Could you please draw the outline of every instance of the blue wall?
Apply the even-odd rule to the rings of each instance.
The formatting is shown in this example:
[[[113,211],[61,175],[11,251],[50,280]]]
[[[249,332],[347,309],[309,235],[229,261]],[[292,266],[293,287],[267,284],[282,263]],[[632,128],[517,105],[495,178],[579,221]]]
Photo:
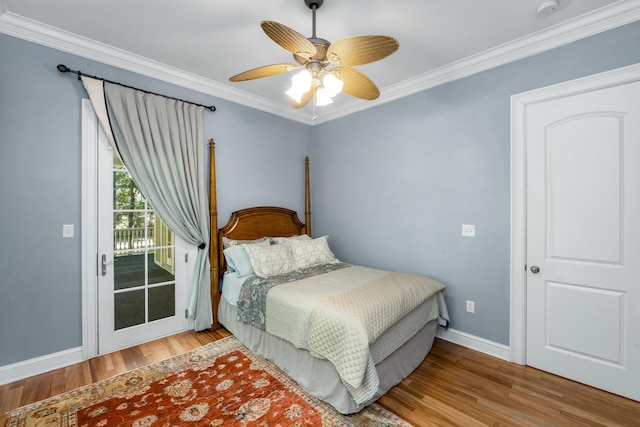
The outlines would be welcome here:
[[[622,66],[640,62],[640,23],[635,23],[553,50],[314,127],[305,125],[11,37],[0,34],[0,320],[0,366],[81,346],[81,250],[80,246],[81,186],[81,99],[87,97],[79,81],[54,69],[58,63],[112,80],[218,107],[215,113],[205,113],[205,136],[216,138],[219,221],[221,227],[232,211],[254,205],[281,205],[297,210],[303,219],[303,156],[311,155],[314,236],[329,234],[331,245],[339,258],[364,265],[431,275],[448,285],[448,302],[454,329],[508,345],[509,327],[509,243],[510,95],[520,92]],[[477,238],[464,238],[460,235],[462,223],[476,225]],[[76,223],[76,238],[62,239],[62,224]],[[476,301],[476,315],[466,314],[463,303],[468,299]]]
[[[320,125],[314,133],[314,231],[316,235],[328,234],[336,255],[343,260],[386,269],[401,270],[434,276],[448,286],[447,300],[452,328],[502,344],[509,345],[510,169],[510,95],[623,66],[640,62],[640,23],[634,23],[560,48],[486,71],[365,111]],[[476,238],[461,237],[461,224],[476,224]],[[475,314],[466,313],[465,300],[475,300]]]
[[[205,112],[203,150],[207,150],[209,137],[215,138],[216,144],[219,220],[224,223],[232,211],[255,204],[276,204],[296,210],[304,219],[304,157],[309,155],[311,128],[305,125],[108,66],[4,35],[0,36],[0,245],[0,366],[82,346],[81,263],[81,98],[88,98],[81,83],[72,75],[59,73],[55,66],[61,62],[74,69],[145,89],[217,107],[216,113]],[[62,239],[62,224],[76,224],[76,236],[71,239]]]

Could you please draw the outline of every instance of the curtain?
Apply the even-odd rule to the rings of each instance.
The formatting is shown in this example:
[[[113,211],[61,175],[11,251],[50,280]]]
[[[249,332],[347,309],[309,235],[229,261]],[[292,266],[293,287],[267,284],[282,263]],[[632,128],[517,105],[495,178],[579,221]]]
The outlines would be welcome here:
[[[162,220],[173,232],[188,243],[199,247],[191,280],[188,313],[195,321],[195,330],[204,330],[212,325],[212,313],[210,287],[210,261],[208,255],[209,233],[209,217],[203,142],[202,108],[189,103],[147,93],[122,86],[82,76],[82,81],[89,95],[99,120],[113,147],[118,152],[123,163],[131,175],[134,182]]]

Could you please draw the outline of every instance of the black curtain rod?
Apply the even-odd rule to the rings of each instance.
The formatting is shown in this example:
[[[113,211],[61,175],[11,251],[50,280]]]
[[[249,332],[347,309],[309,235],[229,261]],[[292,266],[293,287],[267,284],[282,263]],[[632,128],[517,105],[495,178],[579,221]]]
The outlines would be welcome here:
[[[215,106],[208,106],[188,101],[149,91],[126,85],[116,82],[95,76],[83,73],[80,71],[73,70],[63,64],[59,64],[57,67],[58,71],[65,73],[72,73],[77,75],[79,81],[81,76],[84,76],[103,81],[121,86],[132,89],[144,92],[149,94],[161,96],[166,98],[189,103],[198,106],[202,107],[213,112],[217,110]]]

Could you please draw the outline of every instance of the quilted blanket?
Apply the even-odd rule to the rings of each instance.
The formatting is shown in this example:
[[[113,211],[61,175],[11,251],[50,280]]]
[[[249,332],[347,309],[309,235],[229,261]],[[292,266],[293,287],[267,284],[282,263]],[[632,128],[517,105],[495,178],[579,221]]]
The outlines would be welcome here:
[[[237,305],[238,309],[238,320],[264,330],[266,321],[265,311],[266,313],[267,296],[270,290],[276,286],[288,283],[301,281],[308,278],[320,275],[351,266],[351,264],[336,262],[338,263],[323,264],[296,270],[288,273],[268,278],[253,276],[246,280],[241,287]]]
[[[359,266],[351,267],[321,275],[321,279],[314,277],[272,288],[267,297],[266,310],[266,331],[290,342],[297,347],[309,350],[314,356],[327,359],[333,363],[343,382],[358,404],[372,397],[379,386],[369,346],[388,329],[414,309],[435,295],[430,303],[421,308],[428,312],[422,318],[429,321],[441,316],[448,320],[443,293],[444,285],[430,278],[404,273],[390,272]]]
[[[308,346],[311,354],[331,360],[342,379],[353,387],[359,387],[363,380],[369,355],[369,346],[387,329],[431,296],[444,289],[444,285],[432,279],[406,273],[394,272],[385,275],[367,284],[322,301],[313,309],[308,330]]]

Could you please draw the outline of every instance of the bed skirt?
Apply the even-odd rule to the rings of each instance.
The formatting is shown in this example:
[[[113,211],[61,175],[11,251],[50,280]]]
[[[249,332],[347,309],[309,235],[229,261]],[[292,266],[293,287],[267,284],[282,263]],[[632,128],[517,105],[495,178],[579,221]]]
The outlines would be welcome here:
[[[419,332],[390,355],[375,365],[380,382],[379,389],[370,401],[357,405],[341,381],[334,367],[329,361],[312,356],[308,351],[295,348],[293,345],[260,329],[237,320],[237,308],[227,302],[225,298],[221,298],[218,310],[218,321],[252,351],[273,362],[312,395],[330,404],[339,412],[345,414],[355,413],[379,398],[405,378],[419,366],[431,349],[437,329],[437,319],[427,323]]]

